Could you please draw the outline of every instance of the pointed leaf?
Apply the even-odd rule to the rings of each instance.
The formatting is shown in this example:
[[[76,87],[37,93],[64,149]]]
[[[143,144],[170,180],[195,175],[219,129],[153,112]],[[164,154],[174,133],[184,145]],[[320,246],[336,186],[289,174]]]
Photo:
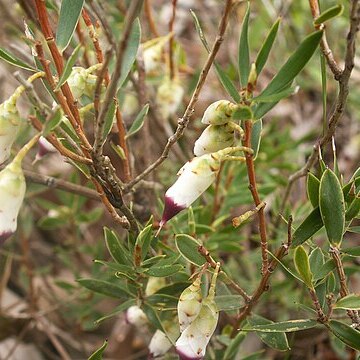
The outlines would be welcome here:
[[[320,183],[319,196],[319,206],[322,218],[327,234],[329,241],[333,244],[338,245],[341,243],[343,236],[345,224],[345,216],[344,197],[340,183],[336,175],[330,169],[326,169],[322,176]]]
[[[106,245],[109,252],[114,261],[118,263],[118,264],[132,266],[132,262],[131,257],[129,252],[123,245],[118,238],[115,232],[110,229],[106,227],[104,227],[104,232]]]
[[[239,309],[240,307],[244,306],[244,302],[243,298],[239,295],[220,295],[215,297],[215,301],[217,305],[219,311],[227,311]]]
[[[79,54],[81,48],[81,44],[79,44],[74,50],[71,55],[68,59],[66,63],[60,78],[54,90],[54,91],[58,91],[60,88],[67,80],[71,74],[73,66],[74,66]]]
[[[306,285],[310,288],[313,288],[312,282],[313,276],[310,269],[310,266],[308,254],[302,246],[298,246],[295,250],[294,255],[294,261],[296,269]]]
[[[129,130],[126,135],[126,138],[128,138],[136,133],[143,127],[145,118],[149,110],[149,104],[146,104],[138,114],[132,124]]]
[[[136,299],[129,299],[120,305],[115,308],[111,313],[100,318],[95,321],[95,324],[98,324],[118,314],[123,312],[129,308],[130,307],[137,304],[137,303]]]
[[[314,209],[295,231],[293,235],[292,248],[300,245],[310,238],[312,236],[323,227],[323,223],[320,212],[318,207]]]
[[[286,334],[280,332],[274,333],[257,332],[257,334],[264,343],[274,349],[281,351],[285,351],[290,349],[287,339]],[[252,316],[248,318],[248,323],[249,321],[250,326],[262,325],[273,324],[274,322],[258,315],[253,314]]]
[[[251,135],[251,147],[254,151],[253,158],[253,160],[256,160],[260,147],[261,140],[262,126],[262,119],[259,119],[253,123]]]
[[[31,71],[36,72],[37,70],[24,62],[9,52],[5,49],[1,47],[0,48],[0,58],[10,64],[23,69]]]
[[[310,201],[313,207],[315,208],[319,206],[319,194],[320,180],[314,175],[313,175],[310,171],[307,176],[307,194]]]
[[[206,261],[203,256],[200,255],[198,251],[199,246],[201,245],[197,240],[190,236],[186,234],[178,234],[175,238],[175,243],[178,250],[183,257],[190,262],[198,266],[199,266],[203,265]]]
[[[160,330],[165,333],[166,333],[166,331],[163,326],[159,316],[156,310],[152,306],[147,303],[144,303],[143,306],[143,310],[145,313],[149,321],[155,328]]]
[[[302,319],[298,320],[293,320],[275,323],[263,325],[255,325],[250,328],[242,329],[245,331],[249,331],[272,332],[292,332],[299,331],[315,327],[318,324],[317,321],[309,319]]]
[[[350,294],[340,299],[335,303],[334,308],[346,309],[351,310],[360,310],[360,295],[358,294]]]
[[[118,85],[118,88],[121,88],[125,82],[126,78],[127,78],[136,59],[136,57],[140,43],[141,33],[141,28],[139,19],[137,18],[134,22],[129,37],[127,44],[127,47],[124,53],[124,56],[121,68],[121,74]]]
[[[184,266],[179,264],[174,264],[176,265],[154,266],[149,268],[146,272],[147,275],[154,277],[165,277],[170,276],[184,269]]]
[[[342,249],[341,248],[341,252],[350,256],[359,257],[360,255],[360,246],[357,246],[355,247],[348,248]],[[360,232],[360,231],[358,232],[359,234]]]
[[[74,32],[77,24],[84,4],[84,0],[62,0],[57,31],[56,38],[56,43],[62,53],[66,49],[70,42]]]
[[[309,256],[309,260],[311,272],[314,274],[314,277],[319,273],[321,269],[324,264],[325,260],[324,259],[324,255],[319,247],[316,247],[316,248],[312,250]]]
[[[333,18],[341,15],[344,9],[344,6],[340,4],[338,4],[328,9],[321,13],[321,15],[317,18],[315,19],[314,24],[316,26],[317,26]]]
[[[61,108],[58,108],[52,116],[44,125],[42,133],[42,136],[47,137],[50,133],[52,131],[62,122],[62,113]]]
[[[269,95],[277,93],[283,90],[287,86],[292,83],[294,79],[304,67],[310,59],[317,48],[322,36],[323,31],[318,31],[313,33],[306,37],[295,51],[289,58],[272,80],[270,82],[266,88],[262,91],[261,95]]]
[[[263,68],[268,58],[270,51],[271,50],[277,34],[279,27],[280,22],[281,18],[278,18],[271,28],[257,56],[256,61],[255,60],[257,74],[259,75]]]
[[[243,331],[241,331],[233,338],[228,346],[227,346],[224,354],[223,357],[224,360],[233,360],[237,354],[239,347],[247,335],[247,333]]]
[[[283,90],[273,94],[267,95],[260,95],[256,97],[253,98],[253,101],[255,101],[259,103],[276,103],[281,100],[297,93],[299,89],[299,86],[292,86],[294,87],[289,87]]]
[[[345,219],[346,221],[350,221],[357,217],[360,211],[360,194],[358,194],[351,203],[346,211],[345,215]]]
[[[248,39],[249,41],[248,31],[250,11],[250,2],[247,2],[247,9],[243,21],[242,28],[239,41],[238,56],[238,67],[240,79],[240,83],[242,87],[246,87],[247,85],[250,69],[250,61],[249,44]]]
[[[103,280],[93,279],[78,279],[77,281],[83,286],[88,289],[97,293],[116,298],[128,298],[129,296],[133,296],[125,286],[116,285],[112,283]]]
[[[141,250],[141,260],[144,260],[149,250],[151,242],[153,238],[152,229],[152,224],[151,224],[147,226],[139,233],[135,243],[135,248],[140,248]]]
[[[102,346],[91,355],[88,359],[89,360],[102,360],[103,358],[103,354],[106,348],[108,343],[107,340],[105,340]]]
[[[356,350],[360,350],[360,332],[349,326],[336,320],[330,320],[329,323],[329,327],[333,334],[343,342],[352,348]]]
[[[106,114],[105,119],[103,131],[103,139],[105,139],[107,137],[111,130],[114,122],[114,119],[117,107],[117,103],[114,101],[112,101]]]

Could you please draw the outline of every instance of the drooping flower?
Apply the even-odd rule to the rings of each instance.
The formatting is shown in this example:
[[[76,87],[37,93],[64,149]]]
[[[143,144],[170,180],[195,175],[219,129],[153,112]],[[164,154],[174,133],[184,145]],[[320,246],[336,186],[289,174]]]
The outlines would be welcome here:
[[[38,137],[34,137],[31,141],[22,148],[10,164],[7,165],[0,173],[0,200],[1,198],[0,207],[0,245],[17,230],[17,220],[18,214],[24,199],[26,188],[26,181],[21,167],[22,161],[25,155],[38,139]]]
[[[56,152],[56,148],[44,137],[42,135],[39,139],[38,144],[38,151],[36,155],[35,161],[39,160],[40,159],[47,154]]]
[[[201,123],[209,125],[222,125],[231,121],[232,115],[235,109],[236,109],[236,105],[227,100],[219,100],[209,105],[205,111],[202,118]]]
[[[179,338],[176,342],[176,350],[181,360],[200,360],[205,356],[206,348],[216,328],[219,315],[217,306],[214,298],[215,296],[215,292],[216,282],[220,264],[218,262],[211,283],[208,296],[203,301],[199,314],[185,329],[181,334]]]
[[[165,223],[178,213],[191,205],[196,199],[200,197],[215,180],[220,167],[221,161],[226,160],[232,153],[243,150],[244,151],[251,151],[253,150],[243,147],[229,147],[210,154],[206,154],[192,159],[183,166],[178,173],[178,178],[174,184],[168,189],[165,195],[165,204],[160,226],[159,231]],[[241,157],[231,157],[240,161],[244,161],[245,159]]]
[[[142,309],[138,306],[136,305],[132,305],[134,306],[129,307],[126,312],[126,321],[130,324],[131,324],[137,327],[141,327],[148,323],[147,318],[145,314]]]
[[[207,126],[200,136],[196,141],[194,145],[194,155],[199,156],[210,153],[215,152],[234,145],[235,137],[235,130],[242,134],[242,130],[240,126],[231,121],[222,125],[211,125]]]
[[[182,101],[184,93],[184,89],[183,88],[176,79],[172,80],[166,79],[159,87],[157,91],[156,101],[159,107],[159,110],[165,119],[175,114]]]

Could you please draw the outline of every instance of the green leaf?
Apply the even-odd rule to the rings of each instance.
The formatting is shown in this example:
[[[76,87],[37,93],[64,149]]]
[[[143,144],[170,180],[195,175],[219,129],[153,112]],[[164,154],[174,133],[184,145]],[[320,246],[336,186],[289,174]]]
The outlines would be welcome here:
[[[270,51],[271,50],[276,37],[278,31],[281,18],[278,18],[271,28],[257,56],[256,61],[255,60],[257,74],[259,75],[263,68],[268,58]]]
[[[43,129],[42,134],[45,137],[47,137],[50,133],[52,131],[61,123],[62,119],[62,113],[61,108],[57,108],[57,109],[50,119],[47,121],[46,122]]]
[[[79,54],[81,48],[81,44],[79,44],[74,50],[71,55],[68,59],[66,63],[60,78],[54,90],[54,91],[58,91],[60,88],[67,80],[71,74],[73,66],[74,66]]]
[[[250,62],[249,43],[248,28],[249,24],[250,8],[250,2],[247,2],[247,9],[243,21],[242,28],[239,41],[238,56],[238,68],[240,80],[241,87],[246,87],[247,85],[250,69]]]
[[[252,130],[251,135],[251,147],[254,151],[253,158],[253,160],[256,160],[260,148],[261,138],[262,129],[263,125],[262,123],[262,119],[258,119],[258,120],[253,122]]]
[[[93,279],[78,279],[77,281],[83,286],[88,289],[94,292],[102,294],[108,296],[116,298],[128,298],[129,296],[133,296],[125,286],[116,285],[112,283],[103,280]]]
[[[273,94],[267,95],[260,95],[256,97],[253,98],[253,101],[255,101],[259,103],[276,103],[281,100],[297,93],[299,89],[299,86],[292,86],[294,87],[289,87],[283,90]]]
[[[323,12],[322,12],[320,16],[314,20],[314,25],[317,26],[333,18],[341,15],[344,9],[344,6],[340,4],[339,4],[332,7],[331,7]]]
[[[175,238],[175,243],[178,250],[183,257],[190,262],[198,266],[199,266],[203,265],[206,261],[203,256],[199,255],[198,249],[201,245],[197,240],[190,236],[186,234],[178,234]]]
[[[324,255],[319,247],[316,247],[316,248],[312,250],[309,256],[309,260],[311,272],[314,274],[314,278],[321,270],[322,266],[323,266],[325,261],[324,259]]]
[[[276,332],[269,333],[261,332],[257,332],[257,334],[264,343],[274,349],[281,351],[286,351],[290,349],[287,339],[286,334],[281,332]],[[248,322],[251,326],[264,325],[273,324],[274,322],[255,314],[248,318]]]
[[[345,215],[345,219],[346,221],[350,221],[356,217],[357,217],[360,211],[360,194],[358,194],[351,203],[346,211]]]
[[[147,303],[144,303],[142,308],[146,315],[149,321],[155,328],[160,330],[165,333],[166,333],[166,331],[163,326],[161,322],[160,318],[157,312],[152,306]]]
[[[247,333],[243,331],[241,331],[232,339],[230,343],[227,347],[223,356],[223,359],[226,360],[233,360],[235,357],[238,351],[238,349],[240,345],[247,335]]]
[[[147,275],[155,277],[163,277],[170,276],[176,273],[177,273],[184,268],[183,265],[177,264],[173,265],[158,266],[156,265],[149,268],[146,272]]]
[[[247,331],[272,332],[292,332],[304,330],[315,327],[318,324],[317,321],[309,319],[301,319],[297,320],[293,320],[275,323],[263,325],[256,325],[249,328],[245,328],[242,330]]]
[[[313,288],[312,282],[313,278],[312,272],[311,272],[308,254],[302,246],[298,246],[295,250],[294,255],[294,261],[296,269],[306,285],[310,288]]]
[[[139,233],[135,243],[135,248],[140,248],[141,250],[141,260],[144,260],[149,250],[151,242],[153,238],[152,229],[152,224],[151,224],[147,226]]]
[[[360,295],[358,294],[350,294],[340,299],[334,304],[334,308],[337,308],[351,310],[360,310]]]
[[[307,194],[310,201],[313,207],[315,208],[319,206],[319,194],[320,180],[314,175],[310,172],[308,172],[307,179]]]
[[[129,308],[130,307],[137,304],[137,300],[135,299],[129,299],[120,305],[115,308],[111,313],[100,318],[95,321],[95,324],[99,324],[104,321],[118,314],[123,312]]]
[[[56,43],[60,51],[62,52],[66,49],[70,42],[74,32],[82,10],[84,4],[84,0],[62,0],[57,31],[56,36]]]
[[[104,352],[106,348],[108,343],[107,340],[105,340],[102,346],[91,355],[88,359],[89,360],[102,360],[103,358],[103,352]]]
[[[146,104],[138,114],[132,124],[129,130],[126,135],[126,139],[138,132],[143,126],[144,124],[145,117],[147,114],[149,110],[149,104]]]
[[[115,101],[112,101],[106,114],[105,119],[103,131],[103,139],[105,139],[107,137],[111,130],[114,122],[115,113],[117,108],[117,105]]]
[[[340,183],[336,175],[330,169],[326,169],[324,172],[320,181],[319,198],[319,206],[321,215],[327,234],[329,241],[333,244],[338,245],[341,243],[343,236],[345,224],[345,214],[344,197]]]
[[[118,88],[121,88],[125,82],[125,81],[128,76],[135,61],[139,46],[140,42],[141,34],[141,28],[139,19],[137,18],[134,22],[129,37],[126,50],[125,50],[122,64],[121,69],[121,73],[118,85]]]
[[[31,71],[36,72],[37,70],[24,62],[9,52],[5,49],[1,47],[0,48],[0,58],[4,60],[6,62],[17,67]]]
[[[219,311],[227,311],[239,309],[240,307],[244,306],[244,302],[242,297],[239,295],[219,295],[215,297],[215,301],[217,305]]]
[[[320,212],[318,207],[314,209],[295,231],[293,235],[292,246],[293,247],[299,246],[307,240],[323,227],[323,223]]]
[[[126,265],[131,266],[133,265],[129,251],[127,250],[119,240],[115,232],[106,227],[104,227],[104,232],[106,245],[109,252],[114,261],[121,265]]]
[[[347,255],[356,257],[360,256],[360,246],[356,246],[356,247],[347,248],[343,249],[341,249],[341,252],[347,254]]]
[[[329,323],[329,327],[333,334],[343,342],[352,348],[356,350],[360,350],[360,332],[349,326],[336,320],[330,320]]]
[[[215,61],[214,62],[215,70],[218,77],[221,83],[230,96],[232,97],[235,102],[239,103],[241,100],[241,98],[236,88],[233,84],[231,80],[228,76],[222,69],[220,65]],[[211,50],[208,44],[202,29],[198,18],[194,11],[190,9],[190,12],[194,20],[195,26],[201,41],[203,44],[207,52],[210,53]]]
[[[314,275],[314,281],[317,281],[322,279],[326,277],[331,271],[335,269],[335,263],[333,259],[329,259],[329,260],[325,262],[322,266]]]
[[[322,31],[318,31],[311,34],[305,38],[299,46],[289,58],[279,71],[260,95],[271,95],[277,93],[281,91],[286,87],[290,85],[294,79],[300,72],[305,66],[310,59],[317,48],[322,36],[323,32]]]

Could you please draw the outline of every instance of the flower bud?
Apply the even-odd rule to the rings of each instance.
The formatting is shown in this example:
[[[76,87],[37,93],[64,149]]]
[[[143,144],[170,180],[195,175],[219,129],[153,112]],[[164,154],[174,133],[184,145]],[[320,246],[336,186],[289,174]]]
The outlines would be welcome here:
[[[215,102],[208,106],[204,113],[201,121],[203,124],[220,125],[224,124],[230,121],[234,110],[235,110],[236,105],[227,100],[220,100]]]
[[[159,87],[157,93],[156,101],[159,107],[160,112],[165,119],[175,114],[182,101],[183,96],[184,94],[184,90],[176,80],[166,79]]]
[[[94,95],[96,84],[97,76],[91,73],[98,70],[101,64],[97,64],[86,69],[81,67],[73,67],[70,75],[67,81],[70,87],[75,99],[79,99],[81,96],[85,95],[91,99]]]
[[[11,148],[17,136],[18,131],[21,120],[20,115],[17,109],[16,104],[16,100],[13,96],[0,105],[0,164],[6,161],[10,156]]]
[[[146,324],[148,323],[147,318],[145,314],[142,309],[138,306],[137,305],[133,305],[127,309],[126,316],[126,320],[128,323],[133,325],[137,327],[141,327]]]
[[[0,173],[0,200],[1,198],[0,207],[0,245],[17,230],[17,219],[19,211],[24,199],[26,188],[26,184],[21,165],[23,158],[34,143],[37,141],[38,137],[35,137],[27,144],[22,148],[12,162],[5,167]]]
[[[194,155],[199,156],[217,151],[233,145],[234,141],[234,128],[229,124],[231,123],[227,123],[223,125],[210,125],[204,130],[200,136],[196,141],[194,147]]]
[[[208,296],[203,301],[199,314],[183,332],[176,342],[176,350],[181,360],[201,360],[205,355],[206,347],[209,343],[210,339],[216,328],[219,316],[217,306],[214,299],[215,295],[215,291],[216,281],[219,270],[219,263],[218,263],[213,276]]]
[[[56,148],[44,137],[42,135],[39,139],[38,144],[38,151],[36,155],[35,161],[39,160],[40,159],[47,154],[56,152]]]
[[[177,308],[180,328],[180,332],[183,332],[199,314],[202,304],[201,279],[201,273],[194,282],[194,283],[185,289],[180,296]]]
[[[159,357],[167,353],[172,346],[172,341],[171,343],[170,339],[174,342],[179,335],[179,331],[177,327],[174,323],[174,321],[170,322],[171,321],[164,321],[163,325],[167,334],[157,329],[150,342],[149,347],[149,359],[154,359]]]

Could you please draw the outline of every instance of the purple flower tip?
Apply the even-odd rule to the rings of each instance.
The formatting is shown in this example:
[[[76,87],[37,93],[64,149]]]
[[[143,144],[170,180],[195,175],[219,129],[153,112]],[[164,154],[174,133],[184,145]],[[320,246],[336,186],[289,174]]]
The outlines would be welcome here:
[[[177,349],[176,348],[176,352],[179,356],[180,360],[202,360],[203,358],[202,356],[194,357],[190,357],[183,353]]]
[[[6,231],[2,233],[0,233],[0,247],[5,241],[6,240],[14,233],[11,231]]]
[[[173,199],[170,197],[165,196],[165,203],[164,210],[160,224],[160,228],[161,227],[168,221],[178,213],[186,208],[186,206],[180,205],[175,203]]]

